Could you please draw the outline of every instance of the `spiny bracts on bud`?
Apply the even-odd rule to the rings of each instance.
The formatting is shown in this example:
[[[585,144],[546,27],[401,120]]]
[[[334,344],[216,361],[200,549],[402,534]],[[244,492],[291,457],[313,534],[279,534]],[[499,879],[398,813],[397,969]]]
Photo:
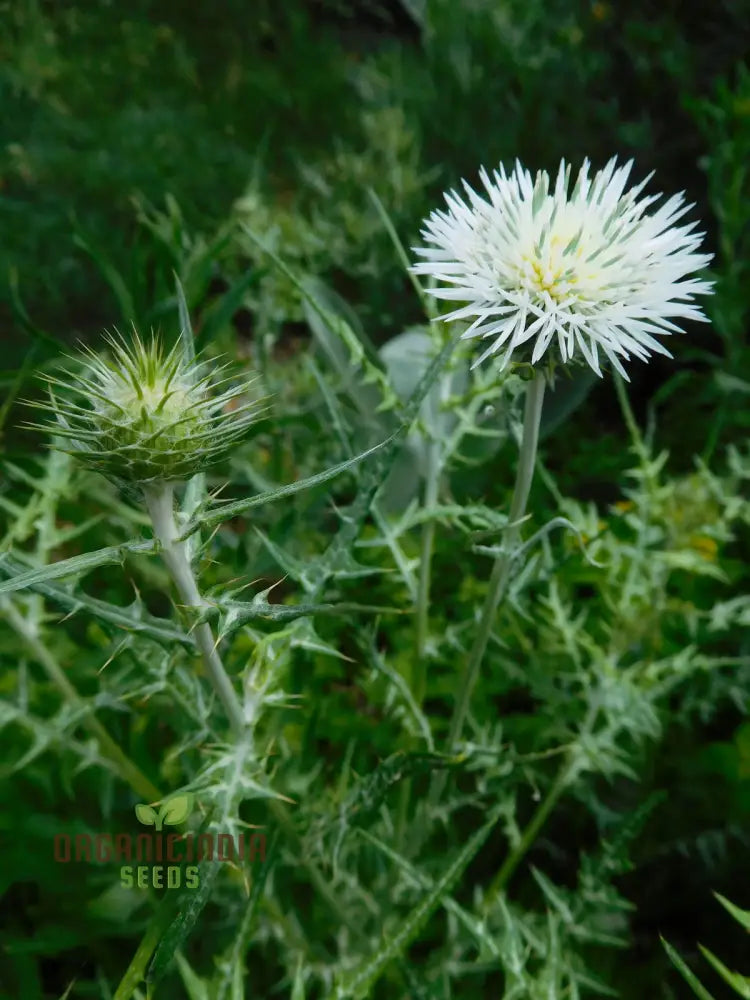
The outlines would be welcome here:
[[[136,331],[130,344],[120,334],[105,336],[110,352],[102,354],[83,348],[83,371],[66,379],[44,376],[50,387],[50,401],[31,405],[54,413],[55,422],[45,427],[69,443],[68,449],[89,467],[117,481],[138,485],[185,480],[220,459],[257,419],[261,410],[258,399],[248,398],[248,390],[254,379],[246,379],[239,384],[222,375],[228,366],[186,359],[179,340],[168,352],[155,335],[145,344]]]

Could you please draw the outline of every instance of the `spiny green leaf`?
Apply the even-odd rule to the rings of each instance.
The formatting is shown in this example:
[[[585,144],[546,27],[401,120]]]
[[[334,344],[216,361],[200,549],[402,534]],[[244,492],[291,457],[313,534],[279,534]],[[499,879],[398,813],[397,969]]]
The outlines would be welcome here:
[[[31,744],[21,756],[9,763],[0,765],[0,778],[4,779],[15,772],[25,769],[36,759],[50,748],[64,746],[65,750],[75,755],[79,760],[78,769],[96,765],[103,768],[114,769],[112,761],[99,755],[95,747],[90,743],[85,743],[72,739],[71,734],[89,710],[85,704],[72,705],[65,703],[56,715],[48,719],[43,719],[30,714],[22,708],[0,700],[0,728],[14,723],[26,729],[32,740]]]
[[[145,635],[163,642],[177,642],[186,646],[195,647],[195,637],[184,632],[165,619],[156,618],[145,611],[141,602],[137,600],[127,607],[120,607],[49,582],[39,582],[27,585],[27,589],[41,594],[73,615],[80,610],[86,610],[99,621],[105,621],[127,631]],[[0,573],[16,577],[27,570],[12,557],[0,555]]]
[[[375,522],[383,535],[384,542],[390,550],[395,564],[397,565],[412,599],[416,598],[417,588],[416,581],[408,559],[397,542],[397,536],[382,510],[380,501],[377,497],[373,502],[372,513]],[[327,407],[335,434],[346,453],[351,455],[353,449],[350,442],[350,433],[347,420],[343,413],[338,397],[335,396],[327,382],[313,361],[309,359],[308,364]]]
[[[471,861],[478,852],[500,816],[500,810],[495,809],[486,823],[474,834],[419,904],[409,913],[396,932],[384,945],[378,953],[364,963],[352,974],[343,976],[339,984],[328,996],[328,1000],[363,1000],[390,963],[403,954],[409,945],[450,892]]]
[[[319,575],[316,587],[312,595],[317,596],[345,558],[350,555],[350,551],[371,508],[374,497],[386,479],[396,457],[399,443],[408,432],[419,411],[421,404],[459,341],[460,333],[448,341],[429,366],[402,412],[403,419],[399,428],[382,446],[376,459],[362,474],[358,494],[348,509],[342,525],[323,556],[316,561],[316,570]]]
[[[256,507],[263,506],[326,482],[327,482],[353,467],[366,458],[386,448],[399,432],[356,456],[313,476],[277,488],[246,499],[223,503],[200,515],[190,523],[180,538],[185,539],[201,527],[212,527]]]
[[[569,926],[574,923],[574,916],[568,904],[561,891],[540,871],[532,866],[531,871],[533,877],[539,886],[547,900],[565,924]]]
[[[27,571],[0,582],[0,595],[29,588],[48,581],[85,573],[92,569],[102,565],[122,563],[127,553],[139,553],[152,554],[158,551],[158,543],[154,540],[142,540],[122,543],[53,563],[47,566]]]
[[[715,897],[718,901],[727,911],[746,931],[750,932],[750,911],[741,909],[719,893],[714,893]]]
[[[485,922],[463,908],[450,896],[446,896],[442,901],[442,905],[455,916],[476,940],[480,948],[493,956],[500,955],[497,945],[485,926]],[[414,883],[426,890],[430,890],[433,886],[433,880],[424,875],[406,859],[373,835],[365,828],[360,828],[359,832],[365,839],[382,852],[405,872]]]
[[[699,944],[698,946],[701,952],[714,969],[722,978],[738,995],[746,1000],[750,997],[750,978],[744,976],[736,972],[732,971],[714,955],[711,951]]]
[[[357,780],[342,803],[337,804],[333,813],[322,818],[323,829],[329,829],[342,823],[351,827],[367,825],[379,809],[390,789],[404,780],[439,769],[459,767],[464,761],[464,757],[433,753],[408,753],[404,751],[398,751],[383,761],[370,773]]]
[[[696,996],[701,1000],[716,1000],[705,988],[676,951],[664,938],[660,936],[661,942],[668,956],[677,970],[679,971],[683,978],[691,988]]]
[[[199,621],[211,621],[218,616],[220,636],[223,640],[249,621],[290,622],[304,617],[317,616],[339,617],[354,614],[403,614],[404,610],[400,608],[360,604],[348,602],[325,604],[308,604],[304,603],[295,605],[271,604],[263,600],[265,593],[250,602],[243,602],[222,600],[214,601],[211,607],[206,608],[200,613]]]
[[[187,890],[180,896],[180,907],[175,918],[164,934],[157,948],[146,977],[149,984],[153,986],[163,977],[176,957],[177,951],[188,937],[196,923],[201,912],[207,904],[222,865],[218,860],[204,861],[199,864],[199,884],[197,889]]]

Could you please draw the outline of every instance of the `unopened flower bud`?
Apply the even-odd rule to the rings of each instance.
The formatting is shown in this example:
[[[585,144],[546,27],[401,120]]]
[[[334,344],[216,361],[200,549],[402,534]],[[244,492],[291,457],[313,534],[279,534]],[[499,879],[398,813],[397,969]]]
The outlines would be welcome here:
[[[226,371],[226,365],[215,367],[207,361],[188,361],[183,355],[179,340],[168,353],[155,335],[145,345],[136,332],[130,345],[120,336],[107,336],[109,352],[103,355],[84,348],[84,370],[64,380],[47,376],[50,387],[50,401],[33,405],[53,412],[57,420],[48,428],[70,443],[69,451],[79,457],[87,466],[115,480],[139,485],[184,480],[223,457],[259,416],[259,400],[246,398],[252,379],[230,386],[231,379],[217,377]]]

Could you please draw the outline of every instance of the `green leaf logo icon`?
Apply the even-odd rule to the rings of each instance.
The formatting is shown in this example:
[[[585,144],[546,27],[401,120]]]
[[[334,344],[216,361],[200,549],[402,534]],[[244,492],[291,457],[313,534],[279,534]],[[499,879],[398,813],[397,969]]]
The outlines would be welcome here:
[[[144,825],[155,827],[156,832],[160,832],[164,824],[175,826],[184,822],[190,814],[193,804],[193,796],[189,792],[176,795],[164,802],[158,812],[151,805],[139,803],[135,807],[136,818]]]
[[[149,805],[140,803],[135,806],[136,816],[140,823],[147,826],[155,825],[158,818],[156,811]]]
[[[159,816],[160,822],[169,825],[178,825],[184,822],[189,815],[192,808],[192,795],[188,793],[183,793],[173,797],[163,804]]]

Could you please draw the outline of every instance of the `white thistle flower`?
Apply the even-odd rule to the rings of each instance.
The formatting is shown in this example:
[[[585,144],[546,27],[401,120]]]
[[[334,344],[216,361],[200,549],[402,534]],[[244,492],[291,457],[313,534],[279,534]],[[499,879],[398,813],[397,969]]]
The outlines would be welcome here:
[[[69,442],[69,451],[93,469],[115,480],[140,485],[184,480],[222,458],[260,415],[259,400],[247,396],[252,379],[245,379],[237,386],[227,378],[219,378],[227,366],[216,367],[205,361],[189,361],[183,356],[179,339],[168,353],[155,336],[145,345],[136,332],[130,345],[121,337],[107,336],[109,354],[98,354],[88,348],[83,349],[84,370],[63,379],[42,375],[51,387],[63,392],[31,406],[53,413],[55,421],[44,428]]]
[[[649,215],[647,211],[662,195],[638,197],[652,175],[623,194],[633,161],[617,168],[615,157],[590,179],[588,159],[583,162],[573,192],[569,195],[570,166],[562,160],[553,190],[547,172],[539,171],[534,180],[518,161],[509,177],[502,166],[490,177],[483,168],[480,174],[488,199],[463,182],[468,202],[453,190],[445,195],[448,211],[434,211],[425,222],[421,235],[428,247],[414,249],[424,260],[412,266],[413,273],[431,276],[439,285],[427,291],[437,298],[466,304],[440,317],[445,321],[473,320],[462,337],[490,339],[491,343],[475,364],[503,349],[500,370],[504,369],[514,353],[536,365],[555,339],[562,363],[582,359],[601,377],[599,350],[625,379],[629,378],[618,358],[647,360],[651,352],[672,356],[656,337],[684,331],[671,320],[707,320],[692,298],[710,292],[713,284],[687,276],[707,265],[713,255],[695,253],[704,234],[693,232],[697,223],[674,225],[692,206],[678,193]]]

